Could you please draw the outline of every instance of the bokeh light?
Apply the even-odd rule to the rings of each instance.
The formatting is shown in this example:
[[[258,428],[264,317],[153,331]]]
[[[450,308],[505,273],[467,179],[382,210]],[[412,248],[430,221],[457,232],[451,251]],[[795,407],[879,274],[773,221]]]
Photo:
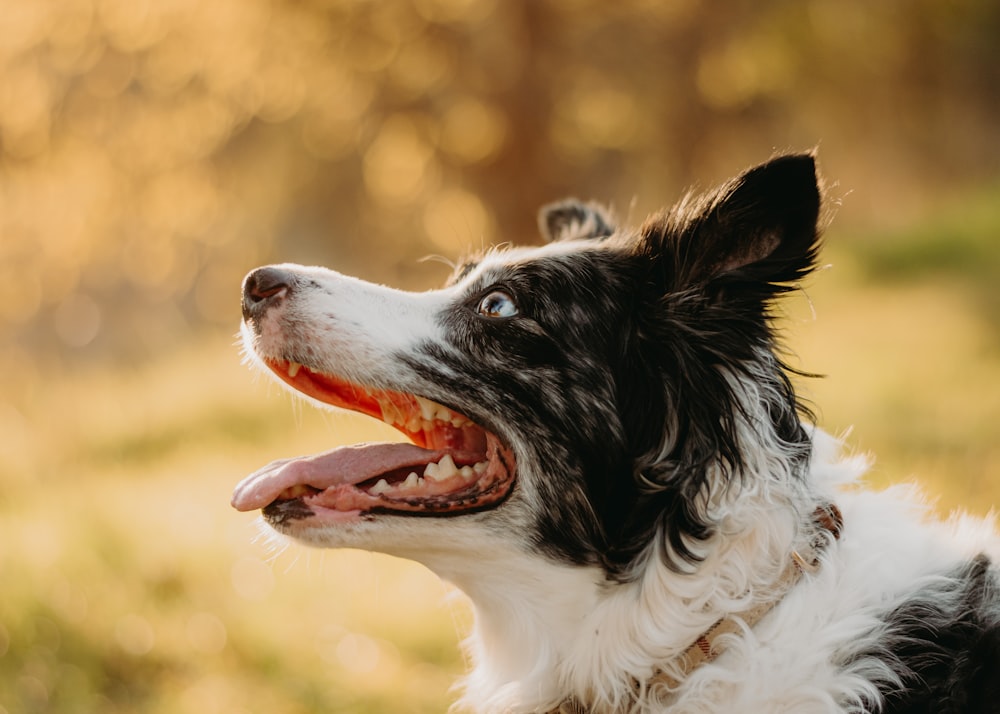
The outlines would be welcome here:
[[[778,151],[818,147],[828,198],[828,258],[838,266],[789,315],[805,370],[832,374],[809,388],[834,432],[854,424],[888,466],[874,475],[887,481],[919,472],[953,504],[999,500],[1000,456],[994,426],[1000,418],[1000,253],[995,238],[1000,226],[1000,5],[979,0],[775,0],[721,5],[700,0],[297,0],[0,0],[0,575],[0,713],[62,712],[443,711],[461,664],[452,621],[468,615],[440,608],[434,578],[405,564],[343,553],[314,557],[256,541],[257,530],[227,506],[234,480],[274,458],[380,436],[370,428],[292,407],[243,368],[236,346],[240,280],[253,266],[281,260],[317,264],[410,289],[433,288],[450,272],[440,264],[494,244],[537,242],[536,208],[568,195],[603,201],[634,224],[693,185],[707,186]]]
[[[233,293],[222,288],[258,261],[293,253],[352,266],[365,263],[359,249],[377,243],[395,255],[383,269],[406,279],[401,267],[429,250],[462,248],[462,236],[441,227],[470,228],[464,245],[532,236],[534,205],[569,190],[649,211],[688,182],[716,177],[778,149],[823,145],[839,180],[860,191],[885,183],[919,198],[894,212],[917,213],[922,198],[944,186],[974,182],[996,170],[993,11],[977,3],[841,3],[819,0],[793,6],[775,3],[721,13],[701,2],[653,3],[634,0],[607,9],[588,2],[499,3],[491,0],[423,0],[399,3],[151,0],[5,0],[0,20],[0,127],[2,138],[0,233],[0,324],[10,339],[65,368],[69,360],[147,360],[174,340],[142,316],[166,308],[183,330],[215,329],[232,317],[223,306]],[[859,201],[851,214],[861,220],[877,219],[880,212]],[[81,328],[68,327],[79,312]]]

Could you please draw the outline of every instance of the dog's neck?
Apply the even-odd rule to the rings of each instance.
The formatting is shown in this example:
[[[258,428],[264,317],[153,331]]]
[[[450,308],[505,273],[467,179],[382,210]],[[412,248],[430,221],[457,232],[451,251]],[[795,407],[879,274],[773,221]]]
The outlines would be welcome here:
[[[634,702],[634,682],[647,680],[679,656],[722,615],[743,611],[748,590],[770,598],[769,588],[778,580],[802,525],[785,504],[746,510],[747,498],[741,503],[741,520],[712,540],[704,561],[689,573],[679,573],[668,568],[661,554],[652,549],[637,565],[636,578],[627,582],[610,582],[599,568],[560,564],[517,550],[490,553],[474,567],[456,562],[428,564],[463,590],[473,603],[476,625],[466,644],[474,666],[466,681],[464,703],[470,710],[489,712],[547,711],[570,696],[587,703],[592,711],[623,711]]]
[[[495,544],[477,559],[437,557],[421,559],[436,573],[459,588],[471,601],[474,617],[473,631],[464,644],[474,667],[464,681],[466,705],[470,711],[520,711],[527,701],[554,702],[566,692],[559,673],[569,651],[581,640],[580,628],[600,605],[607,587],[603,571],[598,568],[560,564],[511,546],[498,548]]]

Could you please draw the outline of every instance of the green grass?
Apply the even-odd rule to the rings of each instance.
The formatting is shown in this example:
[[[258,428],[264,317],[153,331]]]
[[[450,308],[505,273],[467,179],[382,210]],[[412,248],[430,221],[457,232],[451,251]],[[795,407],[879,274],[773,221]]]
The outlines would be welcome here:
[[[976,310],[1000,338],[1000,240],[1000,183],[993,182],[961,201],[942,210],[918,225],[884,234],[863,236],[853,242],[853,249],[870,280],[903,284],[922,280],[949,281],[949,289],[965,294],[972,309]]]
[[[278,551],[258,533],[254,518],[228,507],[232,486],[245,474],[273,459],[385,435],[384,427],[347,416],[324,415],[294,400],[241,366],[229,335],[218,335],[142,369],[89,371],[40,379],[17,406],[0,410],[0,427],[7,438],[0,447],[0,714],[116,712],[182,713],[442,712],[451,700],[449,687],[464,667],[456,644],[470,619],[467,607],[421,566],[369,553],[313,551],[297,546]],[[935,243],[971,211],[941,218],[941,232],[916,230],[911,241],[896,237],[877,250],[830,235],[826,257],[833,265],[787,304],[786,338],[797,366],[828,377],[801,382],[826,429],[839,434],[853,426],[846,445],[878,456],[870,479],[876,486],[916,477],[944,510],[962,505],[980,514],[1000,504],[1000,365],[994,315],[980,297],[996,280],[997,243],[980,239],[997,235],[1000,219],[992,213],[964,238],[947,238],[948,246],[964,245],[970,253],[959,259]]]

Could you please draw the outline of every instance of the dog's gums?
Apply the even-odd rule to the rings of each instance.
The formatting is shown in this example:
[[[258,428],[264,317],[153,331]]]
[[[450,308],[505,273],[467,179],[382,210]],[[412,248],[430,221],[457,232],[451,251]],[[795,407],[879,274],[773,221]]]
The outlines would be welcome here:
[[[412,443],[373,443],[344,447],[313,456],[272,462],[245,479],[236,489],[232,504],[241,511],[263,509],[266,517],[277,524],[321,514],[341,521],[379,512],[418,515],[453,515],[495,506],[509,494],[514,480],[514,458],[495,436],[460,414],[419,396],[360,386],[289,360],[264,359],[265,364],[285,382],[298,391],[321,402],[381,419],[406,435]]]

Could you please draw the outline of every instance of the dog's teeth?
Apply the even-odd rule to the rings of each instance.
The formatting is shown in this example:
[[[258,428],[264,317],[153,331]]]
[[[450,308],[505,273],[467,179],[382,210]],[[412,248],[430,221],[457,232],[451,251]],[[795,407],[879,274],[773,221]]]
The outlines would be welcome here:
[[[453,477],[460,474],[463,478],[468,478],[473,475],[474,471],[472,467],[466,466],[459,469],[450,454],[446,454],[439,462],[428,464],[424,472],[424,477],[435,482],[440,482]]]
[[[469,480],[475,476],[475,472],[472,466],[464,466],[458,470],[464,480]]]
[[[473,470],[476,475],[481,475],[486,472],[489,464],[488,460],[482,462],[478,462],[472,466]]]
[[[447,478],[455,475],[459,471],[453,459],[450,454],[447,454],[438,462],[439,472],[441,474],[440,479]]]
[[[438,405],[426,399],[414,396],[414,398],[419,406],[422,419],[427,422],[433,421],[435,413],[438,408]]]
[[[437,406],[434,415],[435,419],[446,422],[450,422],[453,415],[451,411],[445,407],[441,406]]]
[[[406,424],[406,430],[412,433],[418,432],[422,430],[423,424],[421,419],[418,415],[414,413],[409,419]]]
[[[397,424],[401,421],[401,415],[399,410],[393,403],[386,403],[381,405],[383,422],[393,426]]]
[[[400,488],[405,489],[413,489],[417,488],[419,483],[421,480],[415,472],[411,472],[403,482],[400,486]]]
[[[435,482],[439,482],[447,478],[448,476],[442,475],[440,466],[436,463],[431,462],[427,465],[424,471],[424,478]]]
[[[302,367],[300,363],[290,361],[287,369],[287,373],[290,378],[294,378]]]
[[[391,487],[389,485],[386,479],[382,478],[372,487],[368,491],[370,495],[377,496],[389,491]]]

